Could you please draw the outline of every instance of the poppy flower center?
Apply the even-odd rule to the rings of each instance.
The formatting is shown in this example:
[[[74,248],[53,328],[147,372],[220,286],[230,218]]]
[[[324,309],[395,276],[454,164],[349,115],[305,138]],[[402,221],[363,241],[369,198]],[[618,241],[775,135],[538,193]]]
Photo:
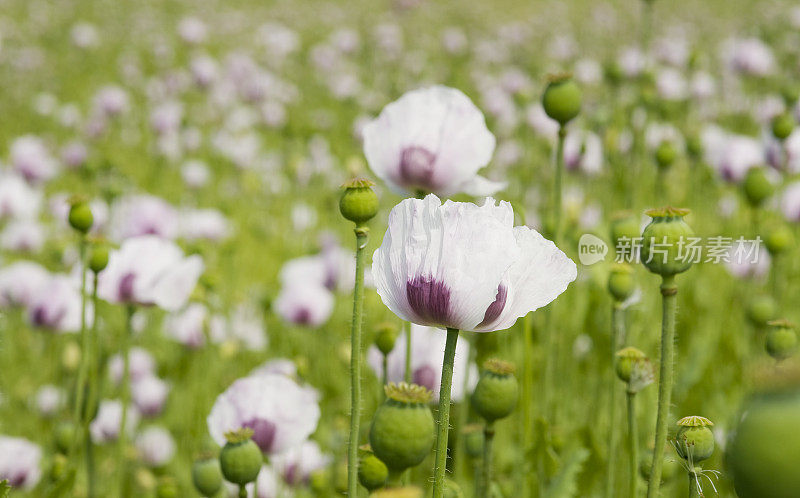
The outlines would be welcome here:
[[[432,277],[426,276],[417,276],[407,282],[406,289],[406,294],[409,305],[419,318],[430,324],[446,326],[450,325],[450,289],[443,283],[436,280]]]
[[[436,155],[424,148],[416,146],[412,146],[404,148],[401,153],[399,170],[403,182],[408,185],[428,189],[433,188],[432,180]]]
[[[267,420],[259,418],[255,418],[242,424],[244,427],[252,429],[254,432],[252,439],[259,447],[264,452],[268,454],[271,450],[275,439],[277,426],[275,424]]]
[[[437,379],[436,373],[432,367],[425,365],[413,371],[413,382],[428,389],[433,391],[437,386]]]

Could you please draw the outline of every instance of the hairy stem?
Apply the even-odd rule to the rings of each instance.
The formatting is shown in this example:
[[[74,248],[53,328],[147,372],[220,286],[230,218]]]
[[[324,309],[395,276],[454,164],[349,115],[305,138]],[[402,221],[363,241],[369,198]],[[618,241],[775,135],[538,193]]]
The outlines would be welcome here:
[[[361,368],[362,346],[361,330],[363,310],[364,278],[364,256],[367,243],[369,230],[362,226],[357,226],[355,230],[356,240],[356,262],[353,311],[351,330],[351,363],[350,367],[351,387],[351,404],[350,433],[348,451],[348,497],[356,497],[358,492],[358,455],[359,431],[361,411]]]
[[[442,498],[444,493],[444,481],[446,469],[449,429],[450,401],[455,353],[459,330],[448,327],[444,356],[439,397],[438,425],[433,486],[433,498]]]
[[[480,492],[477,496],[477,498],[487,498],[491,484],[492,474],[492,445],[495,433],[493,423],[491,422],[487,422],[484,429],[483,465]]]
[[[133,318],[136,306],[130,305],[127,307],[126,328],[123,334],[121,348],[121,353],[123,361],[123,370],[121,384],[121,394],[122,412],[117,444],[117,458],[119,478],[120,496],[124,497],[128,496],[127,489],[127,460],[126,456],[127,434],[127,420],[131,394],[130,383],[130,360],[129,356],[130,348],[130,344],[133,334]]]
[[[658,496],[661,478],[664,448],[666,444],[667,428],[673,378],[674,347],[676,300],[677,289],[674,275],[662,276],[661,292],[662,296],[662,324],[660,370],[656,430],[653,457],[647,493],[647,498],[654,498]]]
[[[611,365],[609,369],[610,377],[608,381],[609,389],[608,397],[609,401],[608,410],[609,421],[608,438],[608,455],[605,497],[614,497],[617,436],[616,412],[617,400],[617,386],[614,369],[614,360],[617,348],[619,343],[624,342],[624,311],[616,302],[612,309],[612,318],[610,339],[611,353]]]
[[[633,497],[637,497],[638,485],[638,448],[637,435],[638,435],[637,426],[635,400],[636,392],[627,391],[627,409],[629,457],[629,480],[628,487],[629,491],[628,496]]]

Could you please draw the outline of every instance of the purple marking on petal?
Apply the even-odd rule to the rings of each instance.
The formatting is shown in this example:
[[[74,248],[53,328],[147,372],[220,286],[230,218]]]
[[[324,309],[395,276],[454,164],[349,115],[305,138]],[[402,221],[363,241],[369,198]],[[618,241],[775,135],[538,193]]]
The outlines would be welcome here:
[[[295,312],[292,318],[295,324],[304,325],[309,325],[311,322],[311,312],[305,308],[301,308]]]
[[[245,427],[252,429],[254,432],[252,439],[264,453],[270,453],[275,439],[277,426],[275,424],[265,419],[256,418],[241,424]]]
[[[410,306],[417,316],[429,324],[435,324],[445,326],[451,325],[450,314],[450,290],[445,284],[434,279],[428,276],[418,276],[407,282],[406,291],[406,295]]]
[[[490,324],[499,318],[506,304],[508,291],[507,287],[500,283],[497,293],[495,301],[490,304],[485,313],[484,320],[477,326],[480,327]]]
[[[426,188],[433,188],[431,182],[434,171],[434,164],[436,159],[436,155],[421,147],[411,146],[402,150],[399,164],[400,175],[404,183],[411,186]]]
[[[418,385],[425,387],[433,392],[437,386],[437,377],[436,372],[430,365],[425,365],[413,371],[413,382]]]
[[[294,486],[300,484],[301,479],[301,475],[298,468],[298,465],[293,463],[288,465],[284,471],[283,477],[287,484]]]
[[[121,279],[119,284],[118,291],[119,301],[125,301],[130,302],[134,300],[134,283],[136,276],[132,273],[128,273]]]
[[[11,487],[22,487],[26,483],[28,476],[27,471],[23,470],[19,470],[11,476],[8,480]]]

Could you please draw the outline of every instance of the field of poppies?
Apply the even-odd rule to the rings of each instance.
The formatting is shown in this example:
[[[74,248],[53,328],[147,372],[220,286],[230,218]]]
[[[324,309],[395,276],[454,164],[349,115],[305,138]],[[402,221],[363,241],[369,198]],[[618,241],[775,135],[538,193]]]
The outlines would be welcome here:
[[[657,0],[437,2],[433,0],[271,1],[0,0],[0,493],[0,497],[293,497],[458,498],[683,497],[798,498],[800,492],[800,372],[795,324],[800,318],[800,6],[784,0]]]

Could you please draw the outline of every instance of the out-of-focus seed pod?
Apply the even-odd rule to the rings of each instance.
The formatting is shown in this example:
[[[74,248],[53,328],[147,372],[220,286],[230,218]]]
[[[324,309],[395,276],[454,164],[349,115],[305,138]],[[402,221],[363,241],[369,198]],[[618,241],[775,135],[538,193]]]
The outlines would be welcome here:
[[[773,358],[777,360],[783,360],[791,356],[797,348],[797,336],[793,324],[785,320],[774,320],[767,323],[770,327],[766,335],[765,344],[765,348],[768,354]]]
[[[109,249],[107,245],[103,243],[94,243],[89,251],[88,266],[91,271],[96,274],[101,272],[107,267],[109,259]]]
[[[609,292],[616,302],[620,303],[625,301],[632,296],[636,288],[636,283],[633,269],[630,265],[624,264],[614,264],[609,275],[608,286]]]
[[[465,450],[468,456],[472,458],[477,459],[482,457],[484,441],[483,426],[479,424],[469,424],[462,429],[465,445]]]
[[[204,457],[195,461],[192,467],[192,481],[197,491],[203,496],[208,497],[215,496],[222,486],[222,474],[219,461],[215,458],[211,457]]]
[[[374,339],[374,343],[380,352],[384,355],[388,355],[394,348],[398,335],[398,327],[391,323],[385,323],[378,326]]]
[[[692,260],[684,249],[694,236],[693,230],[683,219],[690,211],[685,209],[666,207],[647,211],[647,215],[651,216],[652,220],[645,228],[642,234],[641,262],[652,272],[664,276],[674,275],[688,270],[692,264]]]
[[[486,361],[479,380],[471,397],[471,405],[478,414],[488,422],[492,422],[506,417],[512,413],[517,404],[519,396],[519,385],[514,373],[514,368],[512,364],[498,359],[491,359]]]
[[[765,168],[756,167],[749,169],[745,176],[742,186],[745,196],[749,204],[754,207],[758,207],[774,193],[775,187],[768,177]]]
[[[785,252],[791,248],[794,242],[794,237],[791,230],[787,226],[782,224],[772,228],[767,234],[764,241],[767,248],[772,255],[776,256]]]
[[[94,219],[89,204],[84,199],[76,198],[72,200],[68,216],[68,223],[76,230],[84,234],[88,233],[94,223]]]
[[[656,149],[655,154],[656,165],[661,169],[668,169],[675,161],[677,157],[677,150],[671,141],[665,140],[660,143]]]
[[[546,114],[552,119],[558,122],[562,127],[579,114],[582,104],[582,92],[570,74],[562,74],[549,77],[549,82],[543,94],[542,103]]]
[[[779,140],[784,140],[790,136],[794,129],[795,123],[794,117],[789,113],[783,113],[773,118],[771,125],[773,136]]]
[[[776,317],[777,313],[777,305],[772,297],[767,295],[760,295],[752,298],[748,304],[746,311],[747,317],[756,327],[762,327],[766,326],[768,322]]]
[[[389,475],[388,467],[378,458],[374,454],[369,446],[360,448],[360,453],[358,475],[359,481],[370,493],[385,486]]]

